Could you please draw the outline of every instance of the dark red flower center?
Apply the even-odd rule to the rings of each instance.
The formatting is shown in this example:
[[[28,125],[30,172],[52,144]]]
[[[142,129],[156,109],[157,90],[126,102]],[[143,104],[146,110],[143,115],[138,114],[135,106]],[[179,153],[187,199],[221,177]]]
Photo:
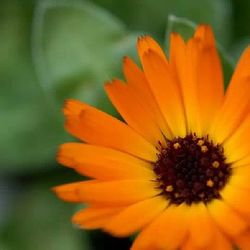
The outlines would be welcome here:
[[[159,184],[159,188],[162,190],[162,194],[166,196],[172,204],[179,204],[184,203],[189,204],[201,202],[207,203],[214,199],[220,199],[220,191],[225,185],[227,183],[232,171],[230,165],[225,162],[225,158],[222,145],[216,144],[216,145],[207,137],[198,137],[194,134],[190,134],[183,138],[178,137],[167,141],[167,147],[160,146],[160,151],[157,162],[152,166],[157,176],[157,180]]]

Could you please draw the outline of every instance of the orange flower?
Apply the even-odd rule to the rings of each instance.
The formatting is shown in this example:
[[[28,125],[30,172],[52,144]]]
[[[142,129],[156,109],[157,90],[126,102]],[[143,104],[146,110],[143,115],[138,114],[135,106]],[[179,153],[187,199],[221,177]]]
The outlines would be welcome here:
[[[75,100],[68,100],[65,105],[66,130],[85,143],[66,143],[61,146],[58,155],[59,162],[93,179],[86,181],[78,182],[55,187],[54,191],[62,199],[70,202],[87,203],[88,207],[76,213],[72,219],[73,223],[84,229],[95,229],[100,228],[116,236],[127,236],[140,231],[131,249],[136,250],[163,250],[167,249],[196,250],[230,250],[234,244],[246,250],[250,250],[250,153],[249,140],[250,114],[249,110],[250,96],[249,88],[250,80],[250,47],[243,53],[227,90],[224,94],[221,64],[216,50],[214,37],[210,27],[203,25],[197,28],[193,37],[185,43],[178,34],[171,34],[170,56],[168,60],[159,45],[149,36],[139,37],[137,45],[143,71],[129,58],[124,58],[124,73],[126,82],[116,79],[105,85],[105,89],[111,101],[126,122],[123,122],[93,107]]]

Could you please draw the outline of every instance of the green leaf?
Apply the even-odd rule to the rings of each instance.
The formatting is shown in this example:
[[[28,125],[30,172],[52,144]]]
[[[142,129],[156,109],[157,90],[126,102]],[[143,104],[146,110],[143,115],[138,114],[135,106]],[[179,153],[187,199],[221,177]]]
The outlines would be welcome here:
[[[196,23],[188,19],[171,15],[168,18],[168,23],[166,33],[165,46],[166,44],[167,49],[169,49],[169,36],[171,32],[176,32],[180,34],[186,40],[192,36],[194,32],[197,25]],[[222,45],[217,41],[217,47],[221,56],[222,66],[223,64],[224,75],[225,81],[225,85],[226,87],[229,82],[234,69],[235,63],[235,62],[232,57],[228,54]]]
[[[231,54],[232,52],[232,56],[236,62],[237,61],[238,61],[241,55],[245,49],[249,46],[250,46],[250,36],[246,36],[242,38],[237,40],[231,47],[230,51],[232,51]]]
[[[92,249],[88,236],[88,232],[76,229],[71,224],[70,219],[74,212],[72,204],[66,204],[60,200],[58,200],[54,194],[50,190],[52,183],[43,178],[44,183],[41,183],[26,185],[27,190],[19,193],[21,197],[10,210],[11,213],[9,219],[1,229],[0,238],[0,246],[4,246],[6,249],[17,250],[21,249],[30,250],[67,250]]]
[[[233,1],[229,3],[232,4],[233,10],[233,18],[232,22],[234,30],[233,35],[236,41],[240,38],[240,39],[244,37],[249,36],[249,28],[248,24],[250,23],[250,17],[249,13],[250,5],[250,1],[245,0],[241,1],[235,0],[231,0]]]
[[[169,15],[168,17],[166,37],[166,44],[168,48],[169,46],[169,37],[170,33],[175,32],[181,34],[185,41],[186,40],[192,36],[196,27],[196,23],[186,18],[178,17],[174,15]]]
[[[31,60],[30,49],[28,46],[32,6],[22,4],[20,1],[8,1],[6,0],[1,3],[0,16],[0,36],[3,38],[0,43],[0,91],[1,95],[0,102],[0,115],[2,119],[0,126],[0,150],[1,156],[0,163],[1,173],[5,172],[9,172],[23,171],[29,169],[33,171],[38,168],[43,168],[50,163],[54,157],[56,149],[56,144],[62,140],[63,130],[58,124],[58,120],[59,112],[57,118],[51,111],[51,106],[45,101],[45,97],[37,81]]]
[[[129,34],[122,23],[107,12],[90,3],[77,1],[72,2],[66,1],[51,1],[41,1],[39,6],[37,7],[36,16],[33,28],[33,52],[35,64],[42,84],[47,91],[51,91],[59,100],[66,98],[78,98],[97,106],[100,106],[100,99],[103,99],[104,94],[102,90],[103,86],[103,82],[121,74],[122,57],[127,54],[132,55],[135,53],[135,48],[136,34]],[[105,103],[101,102],[102,106]]]
[[[171,14],[184,17],[198,23],[206,23],[213,26],[216,34],[220,36],[220,42],[227,45],[229,44],[231,35],[231,19],[232,7],[227,0],[205,0],[201,1],[197,0],[189,0],[188,2],[185,0],[159,0],[155,1],[149,0],[135,0],[120,1],[100,0],[91,0],[96,3],[97,3],[111,11],[125,22],[132,30],[142,30],[146,33],[152,33],[155,37],[160,38],[164,36],[164,31],[167,17]]]
[[[63,128],[63,117],[61,109],[65,98],[78,98],[111,113],[115,113],[103,90],[103,82],[110,79],[121,75],[122,57],[127,54],[135,55],[135,48],[136,34],[128,32],[122,23],[104,10],[92,4],[80,1],[53,1],[43,0],[38,2],[35,9],[33,23],[32,18],[32,5],[28,8],[17,0],[12,2],[5,0],[0,11],[0,36],[4,38],[4,42],[0,44],[0,80],[1,84],[0,113],[3,121],[0,126],[0,151],[1,155],[0,166],[2,172],[9,173],[35,171],[55,166],[55,157],[58,145],[70,139]],[[31,49],[29,46],[30,40],[31,34]],[[30,32],[32,23],[32,34]]]

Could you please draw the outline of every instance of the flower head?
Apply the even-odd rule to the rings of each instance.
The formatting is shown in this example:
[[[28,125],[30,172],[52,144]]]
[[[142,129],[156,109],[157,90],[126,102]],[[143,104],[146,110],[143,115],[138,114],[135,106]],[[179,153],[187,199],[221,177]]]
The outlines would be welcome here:
[[[225,93],[223,86],[223,76],[213,34],[209,26],[202,25],[197,27],[193,37],[186,42],[177,34],[171,34],[169,60],[157,43],[150,36],[143,36],[138,39],[137,47],[143,71],[130,59],[125,57],[123,66],[126,82],[116,79],[106,84],[105,89],[111,101],[123,118],[123,122],[87,104],[74,100],[66,101],[64,112],[66,119],[66,130],[83,142],[62,144],[58,154],[58,161],[82,174],[91,178],[90,180],[62,185],[54,188],[58,196],[65,201],[81,203],[87,203],[88,207],[81,210],[73,216],[72,221],[81,228],[90,229],[100,228],[116,236],[127,236],[136,232],[140,232],[132,246],[132,250],[159,250],[172,249],[211,250],[232,249],[233,244],[245,249],[250,249],[250,153],[249,140],[250,114],[249,110],[250,96],[249,88],[250,80],[250,47],[243,53]]]

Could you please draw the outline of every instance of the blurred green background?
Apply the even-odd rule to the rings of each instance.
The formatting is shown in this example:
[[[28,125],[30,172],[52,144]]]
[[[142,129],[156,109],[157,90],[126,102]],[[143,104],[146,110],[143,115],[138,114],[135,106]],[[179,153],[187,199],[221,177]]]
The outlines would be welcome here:
[[[191,34],[196,23],[207,23],[213,26],[221,53],[227,82],[232,72],[233,67],[244,47],[250,43],[250,0],[189,0],[125,0],[121,1],[109,0],[95,0],[91,1],[77,0],[0,0],[0,115],[1,119],[0,130],[0,250],[92,250],[129,249],[131,239],[116,239],[98,231],[86,232],[75,229],[70,222],[70,217],[79,207],[59,201],[49,190],[52,186],[81,179],[81,177],[69,170],[58,165],[54,159],[58,145],[73,139],[64,132],[61,108],[65,98],[78,98],[115,115],[115,112],[105,96],[102,86],[104,82],[115,77],[121,77],[122,56],[129,55],[136,59],[135,42],[139,34],[152,34],[166,49],[168,45],[168,34],[172,31],[177,31],[187,38]]]

